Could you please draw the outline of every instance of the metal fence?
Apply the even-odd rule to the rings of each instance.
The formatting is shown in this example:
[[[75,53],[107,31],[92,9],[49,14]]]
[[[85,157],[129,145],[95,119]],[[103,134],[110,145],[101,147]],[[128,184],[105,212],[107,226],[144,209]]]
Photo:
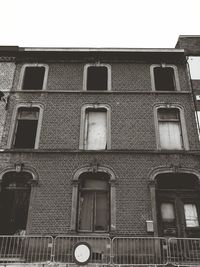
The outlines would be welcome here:
[[[170,238],[168,241],[169,258],[169,262],[173,264],[174,265],[180,265],[178,266],[185,265],[196,265],[200,266],[200,237],[199,239],[191,238]]]
[[[163,266],[169,264],[176,266],[200,266],[200,238],[174,238],[144,237],[116,237],[111,240],[108,236],[77,236],[73,235],[67,236],[58,236],[54,238],[50,236],[20,236],[0,236],[0,265],[11,264],[42,263],[75,264],[74,249],[80,242],[85,242],[91,247],[91,255],[89,261],[90,264],[98,265],[129,266]]]
[[[92,249],[91,257],[90,259],[90,263],[92,263],[100,265],[107,265],[111,263],[111,240],[109,237],[99,236],[58,236],[55,238],[54,249],[54,258],[55,262],[65,263],[70,264],[74,264],[75,261],[73,253],[75,245],[79,242],[85,242],[89,244]]]
[[[50,236],[41,237],[37,236],[0,236],[0,263],[35,263],[39,263],[51,261],[52,252],[53,246],[53,238]]]
[[[167,248],[167,243],[166,239],[162,238],[140,237],[117,237],[112,240],[112,251],[113,263],[119,265],[154,265],[158,265],[162,264],[163,265],[167,264],[168,253]]]

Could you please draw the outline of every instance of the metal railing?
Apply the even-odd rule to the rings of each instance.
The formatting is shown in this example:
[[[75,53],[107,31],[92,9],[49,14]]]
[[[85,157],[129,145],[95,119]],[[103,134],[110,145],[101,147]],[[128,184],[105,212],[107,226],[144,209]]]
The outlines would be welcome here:
[[[200,266],[200,238],[174,238],[144,237],[116,237],[112,239],[107,236],[77,236],[73,235],[67,236],[58,236],[54,238],[50,236],[20,236],[0,236],[0,265],[21,264],[19,265],[30,263],[46,263],[75,264],[74,249],[79,242],[85,242],[91,247],[91,255],[89,261],[90,264],[100,265],[127,266],[163,266],[169,264],[176,266]]]
[[[180,265],[196,265],[200,266],[200,238],[197,239],[193,238],[170,238],[168,241],[169,258],[168,261],[174,265],[182,266]]]
[[[101,236],[58,236],[55,238],[54,249],[54,258],[55,262],[65,263],[70,264],[74,264],[75,260],[73,255],[74,247],[78,242],[85,242],[89,244],[92,249],[92,254],[90,259],[90,263],[101,265],[107,265],[111,263],[111,240],[109,237]]]
[[[112,250],[113,264],[122,265],[159,265],[163,265],[167,264],[168,253],[167,248],[167,243],[166,239],[162,238],[146,237],[117,237],[112,240]]]
[[[44,236],[46,237],[38,236],[0,236],[0,264],[5,263],[31,263],[38,263],[47,262],[51,261],[53,245],[53,238],[50,236]]]

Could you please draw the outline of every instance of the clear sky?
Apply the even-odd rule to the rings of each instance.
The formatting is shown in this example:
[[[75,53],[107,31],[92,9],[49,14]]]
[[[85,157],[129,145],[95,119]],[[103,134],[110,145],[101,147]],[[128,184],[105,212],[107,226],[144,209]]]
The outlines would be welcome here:
[[[200,0],[98,0],[0,0],[0,45],[17,45],[23,47],[117,47],[148,48],[173,48],[177,41],[179,35],[200,35]]]

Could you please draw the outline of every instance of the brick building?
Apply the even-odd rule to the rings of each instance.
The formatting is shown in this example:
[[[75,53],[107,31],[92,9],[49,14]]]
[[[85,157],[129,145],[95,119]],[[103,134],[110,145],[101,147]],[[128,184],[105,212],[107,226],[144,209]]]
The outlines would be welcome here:
[[[57,264],[62,265],[78,264],[95,266],[108,265],[134,265],[151,266],[171,264],[188,266],[200,263],[200,203],[199,184],[200,176],[199,153],[199,140],[194,111],[199,111],[197,99],[199,82],[191,81],[187,61],[188,55],[193,56],[194,43],[198,44],[200,37],[192,37],[196,40],[192,44],[190,38],[180,36],[176,49],[93,49],[0,47],[0,108],[1,112],[0,131],[0,179],[1,183],[0,202],[0,264],[9,265]]]

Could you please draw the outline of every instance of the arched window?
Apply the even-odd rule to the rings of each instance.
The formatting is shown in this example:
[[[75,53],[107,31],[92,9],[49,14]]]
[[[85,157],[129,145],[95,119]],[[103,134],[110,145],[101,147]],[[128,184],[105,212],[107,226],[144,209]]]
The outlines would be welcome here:
[[[9,235],[16,234],[20,234],[21,232],[26,230],[26,228],[28,213],[30,197],[31,187],[31,183],[33,178],[31,174],[27,172],[17,172],[11,171],[6,173],[5,173],[2,179],[1,185],[0,200],[0,212],[1,216],[0,223],[0,234]]]
[[[159,235],[163,236],[194,237],[200,237],[200,190],[198,180],[196,176],[192,174],[184,173],[166,173],[157,175],[156,180],[156,194],[157,204],[158,228]]]
[[[105,167],[95,166],[82,168],[76,171],[73,180],[72,205],[71,216],[71,231],[76,232],[88,232],[92,233],[105,232],[114,232],[116,229],[116,198],[115,177],[114,173],[109,169]]]

